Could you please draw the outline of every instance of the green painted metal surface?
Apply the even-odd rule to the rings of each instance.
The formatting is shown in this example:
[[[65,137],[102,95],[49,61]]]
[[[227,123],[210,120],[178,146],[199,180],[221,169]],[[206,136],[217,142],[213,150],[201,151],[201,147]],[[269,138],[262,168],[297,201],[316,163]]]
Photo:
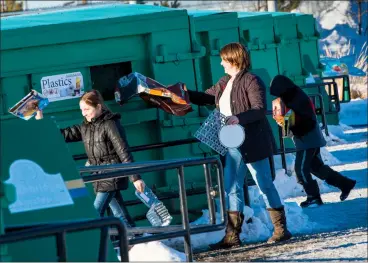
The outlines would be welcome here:
[[[194,61],[197,85],[198,91],[204,91],[210,87],[220,79],[224,75],[224,71],[221,65],[220,50],[225,44],[239,41],[238,30],[238,25],[237,14],[234,12],[229,12],[225,13],[221,12],[188,11],[191,28],[191,41],[193,46],[198,45],[204,46],[206,49],[206,56],[198,59]]]
[[[87,191],[83,182],[80,178],[74,162],[58,128],[52,120],[46,119],[39,121],[31,120],[27,122],[19,119],[11,119],[1,122],[1,181],[10,189],[15,186],[16,196],[9,205],[9,209],[2,209],[2,228],[20,225],[37,224],[75,220],[85,218],[97,218],[98,214],[93,206],[93,198]],[[8,248],[8,254],[10,261],[22,262],[29,261],[48,262],[57,261],[55,237],[51,237],[10,244]],[[94,261],[98,260],[99,236],[100,230],[66,234],[68,260],[77,262]],[[108,261],[117,261],[117,257],[110,244]]]
[[[322,72],[323,67],[319,61],[319,50],[318,41],[320,36],[316,28],[316,23],[315,19],[313,15],[305,14],[296,14],[296,22],[298,37],[300,40],[299,44],[300,46],[300,51],[302,67],[303,71],[308,74],[310,73],[313,75],[321,75],[321,70]]]
[[[273,26],[273,20],[271,15],[266,13],[238,12],[239,26],[239,36],[241,43],[248,47],[250,52],[252,69],[250,70],[259,76],[268,88],[269,86],[273,77],[279,74],[277,53],[276,48],[277,46],[274,39]],[[270,94],[268,89],[267,96],[267,109],[271,110],[273,97]]]
[[[274,12],[276,13],[271,13],[274,20],[274,27],[275,41],[279,44],[277,48],[278,58],[279,72],[289,77],[296,83],[299,85],[305,85],[305,79],[307,75],[303,73],[301,60],[299,46],[299,41],[298,37],[296,23],[297,25],[295,14],[289,13]]]

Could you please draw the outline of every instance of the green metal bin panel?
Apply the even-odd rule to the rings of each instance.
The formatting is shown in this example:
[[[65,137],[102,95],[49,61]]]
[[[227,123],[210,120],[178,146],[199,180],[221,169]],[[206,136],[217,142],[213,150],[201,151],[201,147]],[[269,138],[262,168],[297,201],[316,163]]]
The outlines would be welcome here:
[[[224,70],[220,63],[221,63],[220,50],[225,45],[232,42],[239,42],[237,13],[233,12],[228,12],[226,13],[214,11],[194,11],[187,11],[190,17],[191,41],[193,46],[198,45],[206,47],[206,56],[202,58],[195,60],[195,71],[198,91],[204,91],[216,83],[224,74]]]
[[[152,77],[165,85],[173,84],[177,82],[181,82],[185,83],[188,89],[196,90],[196,86],[194,73],[193,60],[205,56],[205,48],[199,45],[196,49],[192,48],[190,39],[188,17],[185,18],[186,27],[180,30],[163,32],[155,32],[150,35],[149,41],[153,59],[152,68]],[[165,142],[174,141],[182,139],[192,138],[195,131],[199,126],[200,121],[198,111],[194,106],[194,111],[182,117],[175,116],[164,112],[161,110],[158,111],[160,128],[159,137],[161,142]],[[196,157],[192,152],[193,145],[185,145],[181,146],[164,148],[161,149],[161,159],[172,159],[184,157]],[[191,184],[191,182],[204,182],[204,177],[197,175],[204,170],[200,167],[191,167],[185,178],[186,184]],[[176,171],[165,171],[166,182],[167,186],[174,186],[178,184]]]
[[[278,59],[276,49],[277,45],[275,44],[273,28],[273,20],[272,15],[265,13],[238,12],[239,30],[240,41],[247,47],[250,53],[251,61],[251,71],[259,76],[265,84],[267,88],[267,109],[272,109],[272,100],[274,99],[269,92],[269,86],[273,77],[279,74]]]
[[[0,79],[1,83],[0,90],[0,103],[1,101],[0,108],[1,108],[0,113],[0,120],[3,115],[10,115],[7,110],[10,108],[22,98],[27,94],[28,94],[30,90],[29,85],[29,77],[26,75],[20,75],[20,76],[4,78]]]
[[[275,42],[279,43],[277,49],[278,61],[279,69],[279,73],[287,76],[291,78],[296,84],[300,85],[304,85],[306,76],[302,69],[302,65],[300,56],[299,43],[296,24],[297,24],[295,14],[279,12],[275,12],[271,13],[274,20],[274,26]]]
[[[97,35],[99,39],[105,39],[130,35],[140,35],[149,32],[161,31],[163,29],[171,28],[175,29],[177,26],[177,21],[187,14],[186,10],[162,8],[132,8],[125,4],[109,4],[107,5],[101,5],[57,11],[52,11],[41,13],[6,17],[2,17],[0,26],[3,36],[1,42],[1,49],[3,50],[44,45],[49,45],[91,40],[95,40]],[[151,23],[153,19],[156,23]],[[27,38],[27,42],[22,40]],[[170,23],[166,22],[170,19]]]
[[[112,84],[101,87],[98,81],[110,72],[105,71],[101,75],[92,70],[95,66],[108,67],[115,63],[130,63],[130,70],[126,74],[132,71],[138,71],[149,76],[152,76],[151,65],[153,59],[150,52],[159,47],[150,45],[151,35],[155,30],[168,31],[175,29],[181,29],[188,30],[188,24],[186,11],[168,9],[164,12],[158,9],[137,10],[122,4],[115,5],[48,13],[37,15],[4,18],[2,22],[2,35],[7,37],[2,37],[2,61],[1,76],[6,77],[13,74],[30,73],[36,77],[31,76],[32,86],[39,84],[32,79],[37,78],[37,74],[53,74],[49,72],[69,72],[78,67],[84,69],[91,67],[91,74],[85,73],[86,89],[95,88],[103,92],[106,88],[110,90],[113,97],[113,91],[118,75]],[[13,43],[19,43],[17,36],[31,34],[36,41],[17,46]],[[72,28],[75,33],[72,37],[60,39],[60,35],[69,33]],[[163,43],[171,36],[161,35]],[[42,36],[48,31],[52,32],[46,38]],[[194,81],[190,80],[187,86],[194,86]],[[26,63],[15,63],[14,60],[26,61]],[[55,105],[50,105],[46,111],[52,109]],[[65,107],[64,103],[60,103],[61,108]],[[170,19],[170,23],[165,22]]]
[[[307,14],[296,14],[297,27],[298,37],[300,40],[300,52],[302,65],[304,72],[308,74],[312,72],[312,75],[319,75],[320,77],[323,67],[320,62],[320,58],[318,42],[320,36],[316,28],[316,23],[315,19],[313,15]]]
[[[240,32],[240,40],[250,49],[258,49],[271,48],[276,47],[274,37],[272,18],[271,14],[262,12],[238,12],[239,26],[242,30]]]
[[[52,120],[46,119],[39,121],[32,120],[26,121],[19,119],[10,119],[1,121],[1,181],[14,186],[17,194],[16,203],[10,204],[9,209],[1,209],[5,227],[20,225],[49,223],[70,220],[77,220],[83,218],[97,218],[98,214],[93,206],[93,199],[86,189],[85,185],[77,172],[74,162],[69,151],[66,146],[58,128]],[[8,245],[8,253],[12,261],[21,262],[31,261],[44,262],[57,261],[56,254],[55,237],[53,237],[21,242]],[[90,231],[67,234],[67,244],[68,260],[77,262],[96,261],[98,257],[99,239],[99,230]],[[109,245],[108,261],[117,261],[117,257],[111,245]]]

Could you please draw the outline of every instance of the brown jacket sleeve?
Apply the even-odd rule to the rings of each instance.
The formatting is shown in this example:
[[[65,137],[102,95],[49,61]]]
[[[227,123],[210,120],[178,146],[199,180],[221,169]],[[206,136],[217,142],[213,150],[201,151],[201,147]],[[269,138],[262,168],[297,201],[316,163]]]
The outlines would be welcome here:
[[[237,115],[238,119],[241,124],[248,124],[263,119],[265,116],[267,107],[266,102],[266,89],[264,84],[260,78],[256,76],[250,80],[249,86],[247,83],[245,88],[247,93],[250,105],[250,109]]]
[[[229,76],[224,76],[214,85],[205,91],[205,93],[211,95],[215,96],[218,90],[223,89],[224,89],[226,85],[230,78]]]

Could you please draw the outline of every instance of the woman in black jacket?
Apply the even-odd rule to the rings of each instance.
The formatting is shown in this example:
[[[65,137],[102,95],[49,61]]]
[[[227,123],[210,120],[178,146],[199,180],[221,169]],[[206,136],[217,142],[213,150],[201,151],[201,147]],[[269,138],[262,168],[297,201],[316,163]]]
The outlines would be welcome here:
[[[111,112],[105,105],[102,96],[97,90],[93,90],[86,93],[82,96],[79,104],[84,120],[81,124],[66,128],[60,129],[66,142],[72,142],[83,141],[88,158],[88,165],[103,165],[133,162],[133,157],[129,151],[129,147],[124,130],[120,123],[121,115]],[[94,205],[102,218],[107,207],[109,205],[115,217],[120,218],[129,226],[123,207],[123,202],[120,191],[128,189],[128,178],[122,178],[100,181],[93,183],[96,194]],[[139,175],[132,175],[130,180],[138,191],[143,192],[145,184]]]

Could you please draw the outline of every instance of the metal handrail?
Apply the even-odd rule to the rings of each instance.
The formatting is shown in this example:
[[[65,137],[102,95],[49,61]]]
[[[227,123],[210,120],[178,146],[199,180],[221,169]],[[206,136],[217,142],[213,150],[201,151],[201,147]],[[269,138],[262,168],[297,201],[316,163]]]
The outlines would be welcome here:
[[[129,151],[134,152],[167,147],[183,145],[200,142],[200,141],[195,138],[186,139],[168,142],[144,145],[133,147]],[[277,154],[281,154],[282,166],[285,170],[287,169],[286,160],[286,154],[296,152],[296,148],[290,148],[286,149],[284,145],[282,134],[282,130],[278,130],[279,135],[280,149],[278,149]],[[310,97],[318,97],[320,104],[320,112],[316,108],[316,114],[321,115],[323,127],[322,125],[322,129],[324,129],[327,136],[329,135],[322,94],[318,93],[319,94],[309,94]],[[307,88],[318,87],[319,91],[320,91],[321,86],[325,86],[328,85],[330,90],[330,86],[333,85],[336,93],[338,94],[337,85],[333,82],[326,82],[319,84],[309,84],[302,88]],[[128,164],[121,169],[126,169],[131,166],[131,168],[144,165],[148,166],[152,165],[148,162],[142,163],[134,163]],[[248,186],[245,178],[244,193],[244,197],[247,202],[248,206],[249,200]],[[93,171],[90,169],[94,169],[99,172],[100,166],[87,167],[81,167],[79,171]],[[75,155],[73,156],[75,160],[78,160],[87,158],[87,154],[82,154],[80,155]],[[275,175],[275,169],[273,161],[273,157],[270,157],[271,172],[273,173],[273,178]],[[104,168],[107,170],[115,170],[114,165],[110,165],[110,168]],[[268,110],[265,115],[272,115],[272,110]],[[134,205],[140,203],[132,201],[128,204]],[[163,162],[168,162],[166,161],[151,161],[152,163]],[[197,194],[202,194],[205,192],[200,192]],[[336,107],[339,109],[339,106]]]
[[[339,101],[339,103],[343,103],[348,102],[351,100],[350,89],[350,82],[349,75],[340,75],[338,76],[323,77],[320,79],[325,80],[332,80],[336,85],[337,89],[337,93],[335,93],[334,92],[335,99]],[[343,96],[343,101],[340,101],[339,97],[337,84],[335,80],[337,79],[343,79],[343,91],[342,89],[343,94],[346,90],[349,92],[349,96],[348,100],[344,100],[344,93]],[[329,88],[329,94],[330,96],[331,91]],[[345,84],[345,83],[347,83],[346,87]],[[335,92],[335,90],[333,91]]]
[[[55,236],[57,249],[58,262],[67,262],[66,235],[67,232],[76,232],[101,228],[100,242],[98,258],[98,262],[106,262],[107,258],[108,227],[113,226],[117,229],[120,237],[119,243],[121,262],[129,262],[127,235],[127,231],[120,219],[113,217],[107,217],[105,218],[83,220],[37,225],[32,225],[18,226],[10,232],[0,235],[0,245],[2,245],[24,241],[32,239],[43,238],[49,236]]]
[[[316,115],[321,115],[322,121],[322,125],[321,129],[324,129],[325,131],[326,136],[329,136],[327,120],[326,118],[324,106],[323,101],[323,96],[319,93],[317,94],[309,94],[309,97],[316,98],[316,96],[319,100],[320,108],[316,108]],[[320,113],[319,111],[320,109]],[[315,103],[314,104],[315,106]]]
[[[318,88],[318,93],[322,94],[321,93],[321,88],[325,86],[328,86],[328,95],[330,99],[334,99],[334,102],[336,107],[336,111],[337,113],[340,112],[340,108],[339,93],[337,83],[334,81],[330,82],[328,82],[316,83],[308,84],[304,86],[300,87],[303,89],[308,88]],[[331,103],[329,103],[329,112],[333,112],[333,111],[331,107]],[[332,86],[334,91],[334,95],[331,95],[331,86]]]
[[[194,143],[196,143],[201,142],[198,139],[194,138],[188,138],[190,139],[185,139],[173,141],[158,143],[144,145],[134,146],[129,148],[129,151],[132,152],[136,152],[148,150],[163,148],[167,147],[184,145]],[[87,155],[85,154],[76,154],[78,155],[73,155],[73,159],[76,160],[83,160],[87,159]]]
[[[126,177],[136,174],[140,174],[171,169],[176,169],[178,173],[180,206],[182,217],[182,226],[180,229],[176,226],[158,227],[136,228],[129,229],[128,232],[137,233],[142,233],[152,232],[157,234],[151,236],[137,237],[128,241],[130,245],[159,240],[177,237],[184,237],[184,246],[187,261],[191,262],[193,259],[193,255],[191,241],[191,233],[195,234],[216,231],[224,229],[227,223],[225,204],[225,199],[222,164],[218,158],[213,157],[207,158],[191,158],[179,159],[168,161],[158,161],[147,164],[143,162],[139,162],[131,164],[120,164],[108,165],[81,167],[80,174],[85,183],[89,183]],[[184,178],[184,167],[198,166],[196,165],[203,165],[206,184],[207,201],[209,206],[210,224],[202,226],[190,227],[189,222],[187,200]],[[216,225],[216,218],[213,198],[215,195],[208,167],[211,164],[215,166],[217,172],[218,192],[220,199],[221,223]],[[98,172],[103,172],[103,173],[88,175],[82,175],[86,173],[95,173]]]

